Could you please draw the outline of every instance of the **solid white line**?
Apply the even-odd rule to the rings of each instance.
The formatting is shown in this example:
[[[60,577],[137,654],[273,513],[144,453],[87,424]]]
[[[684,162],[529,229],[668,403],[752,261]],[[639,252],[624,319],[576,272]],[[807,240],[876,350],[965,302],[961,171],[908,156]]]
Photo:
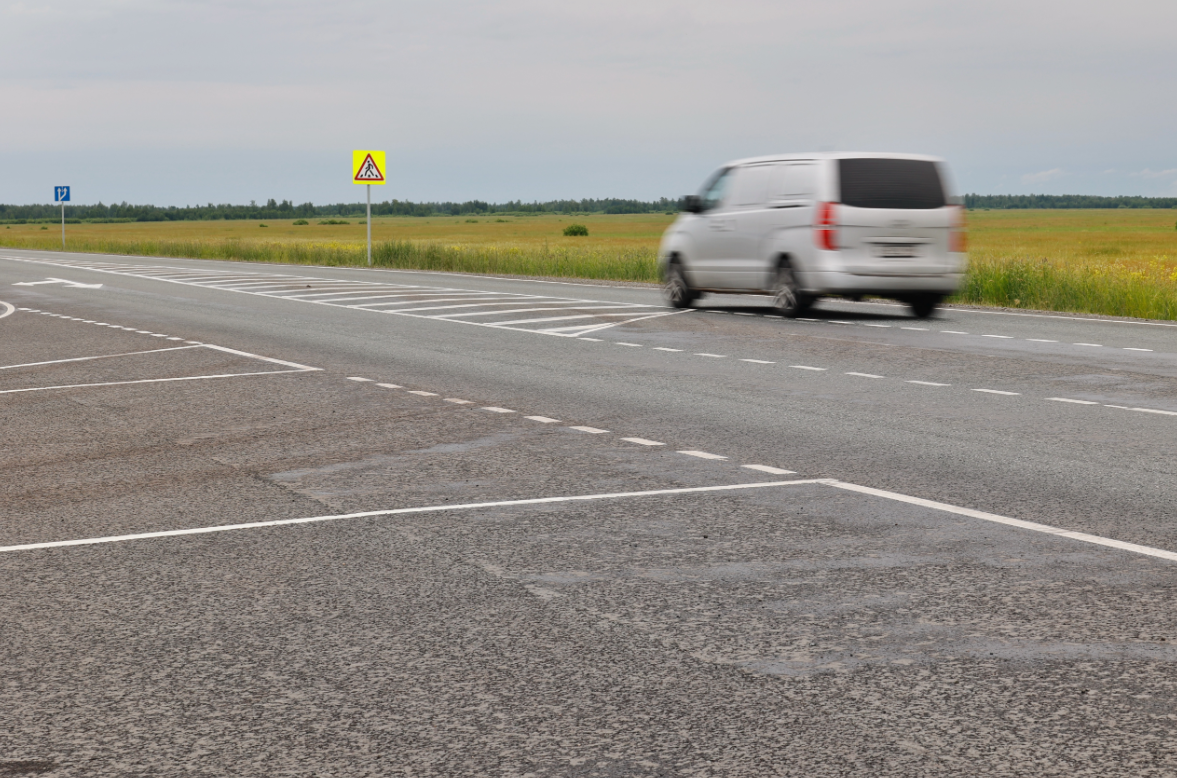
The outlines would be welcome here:
[[[361,377],[347,377],[347,380],[359,382],[368,382],[372,381],[372,379]]]
[[[728,457],[695,450],[685,450],[679,451],[677,453],[700,458],[712,460],[724,460]]]
[[[3,313],[0,313],[0,319],[4,318],[14,313],[16,309],[13,305],[6,302],[0,301],[0,306],[4,306],[5,310]]]
[[[740,361],[757,364],[775,364],[775,362],[753,359],[741,359]]]
[[[0,370],[74,362],[87,361],[100,359],[113,358],[143,354],[148,354],[190,349],[198,346],[180,346],[136,352],[129,352],[117,354],[85,357],[65,359],[5,366],[0,366]]]
[[[834,487],[969,517],[1094,544],[1165,559],[1171,561],[1177,561],[1177,553],[1166,550],[1144,546],[1021,520],[901,494],[838,481],[824,481]]]
[[[18,393],[59,389],[84,388],[151,383],[184,381],[267,375],[296,373],[307,372],[301,370],[284,370],[249,373],[208,375],[185,377],[109,382],[86,384],[51,386],[9,390],[1,390],[0,394]]]
[[[883,378],[884,376],[879,375],[862,373],[858,372],[847,372],[846,375],[871,378]]]
[[[826,371],[827,368],[814,367],[801,365],[791,365],[790,367],[797,369],[807,370],[814,371]]]
[[[949,384],[932,382],[915,380],[905,381],[908,383],[927,386],[940,387],[946,387],[951,385]]]
[[[661,446],[666,444],[659,442],[641,438],[628,437],[630,438],[622,438],[621,440],[645,446]]]
[[[986,389],[972,389],[972,391],[1001,395],[1011,396],[1015,396],[1021,394],[1019,393],[1006,391]]]
[[[1165,415],[1177,416],[1177,412],[1163,410],[1134,407],[1127,410],[1149,413]]]
[[[802,480],[761,482],[727,485],[556,497],[539,498],[492,502],[407,508],[267,521],[122,535],[37,543],[0,547],[0,553],[101,544],[138,540],[214,533],[238,530],[327,522],[345,519],[516,506],[610,499],[616,499],[741,490],[821,483],[834,483],[826,479],[806,479]]]
[[[607,430],[586,426],[570,426],[569,429],[580,431],[593,434],[602,434],[609,432]]]
[[[1123,351],[1124,350],[1129,350],[1141,352],[1152,352],[1152,349],[1139,348],[1131,347],[1124,347]]]
[[[497,413],[515,413],[515,411],[499,407],[488,406],[480,409],[487,411]]]
[[[776,475],[796,474],[794,471],[769,466],[754,464],[750,464],[748,465],[742,465],[743,468]]]
[[[1054,401],[1084,405],[1097,405],[1100,403],[1093,401],[1088,401],[1075,399],[1056,397],[1045,398],[1050,401]]]
[[[682,349],[678,349],[663,347],[654,347],[653,350],[657,350],[667,352],[682,352]]]
[[[265,357],[251,353],[211,344],[204,344],[204,347],[209,348],[223,352],[230,353],[284,366],[295,368],[306,371],[318,371],[322,369],[304,365],[297,363]]]
[[[526,416],[523,418],[530,420],[535,421],[546,424],[554,423],[558,423],[559,420],[547,417],[541,416]]]

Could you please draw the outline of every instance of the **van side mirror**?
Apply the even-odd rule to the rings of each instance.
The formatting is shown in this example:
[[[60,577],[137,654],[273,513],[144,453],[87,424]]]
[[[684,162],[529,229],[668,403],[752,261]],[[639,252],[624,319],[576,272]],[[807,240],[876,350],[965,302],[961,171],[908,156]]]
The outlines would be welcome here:
[[[683,198],[681,210],[684,212],[694,214],[698,214],[702,212],[702,204],[700,198],[696,195],[688,195]]]

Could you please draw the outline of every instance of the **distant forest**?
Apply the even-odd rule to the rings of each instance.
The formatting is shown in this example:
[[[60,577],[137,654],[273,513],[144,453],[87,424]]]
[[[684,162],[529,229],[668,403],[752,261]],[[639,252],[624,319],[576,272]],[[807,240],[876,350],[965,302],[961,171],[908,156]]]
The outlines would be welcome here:
[[[182,207],[126,204],[65,205],[66,222],[128,222],[302,218],[359,217],[365,214],[365,203],[346,203],[319,205],[270,199],[263,205],[252,202],[248,205],[214,204]],[[680,199],[663,198],[653,201],[606,198],[595,199],[492,203],[482,201],[417,203],[397,200],[371,204],[373,216],[459,216],[499,214],[637,214],[678,212]],[[966,194],[963,201],[969,209],[1105,209],[1128,208],[1177,208],[1177,197],[1147,197],[1131,196],[1109,197],[1085,195],[988,195]],[[53,204],[35,205],[0,205],[0,224],[57,221],[61,218],[61,207]]]
[[[362,217],[366,212],[364,203],[344,203],[325,205],[306,203],[295,205],[290,200],[278,201],[270,199],[263,206],[251,201],[250,205],[212,204],[186,207],[120,204],[65,205],[66,221],[79,222],[181,221],[200,220],[320,218],[345,216]],[[650,201],[607,198],[603,199],[562,200],[526,203],[521,201],[490,203],[482,201],[417,203],[395,200],[372,204],[372,216],[458,216],[498,214],[582,214],[586,213],[635,214],[677,212],[680,200],[666,198]],[[18,223],[61,220],[60,205],[0,205],[0,223]]]

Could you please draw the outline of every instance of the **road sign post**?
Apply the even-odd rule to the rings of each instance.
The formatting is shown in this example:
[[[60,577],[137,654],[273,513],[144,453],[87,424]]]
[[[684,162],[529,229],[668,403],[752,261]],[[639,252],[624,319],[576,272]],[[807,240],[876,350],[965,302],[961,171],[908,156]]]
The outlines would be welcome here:
[[[353,183],[367,185],[367,265],[372,266],[371,219],[371,184],[382,185],[386,183],[385,172],[385,152],[376,150],[353,150]]]
[[[60,202],[62,210],[61,228],[62,242],[62,249],[65,250],[65,214],[64,210],[66,202],[70,201],[70,186],[55,186],[55,201]]]

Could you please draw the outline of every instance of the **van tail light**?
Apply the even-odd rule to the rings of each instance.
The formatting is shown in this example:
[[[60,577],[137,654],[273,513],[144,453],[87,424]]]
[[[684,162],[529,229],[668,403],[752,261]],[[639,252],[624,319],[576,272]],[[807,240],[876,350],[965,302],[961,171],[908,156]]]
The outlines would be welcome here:
[[[823,202],[818,204],[814,236],[815,243],[818,248],[831,251],[838,249],[836,211],[836,203],[830,202]]]
[[[967,249],[967,241],[965,208],[962,206],[955,206],[953,210],[949,236],[949,252],[964,253]]]

